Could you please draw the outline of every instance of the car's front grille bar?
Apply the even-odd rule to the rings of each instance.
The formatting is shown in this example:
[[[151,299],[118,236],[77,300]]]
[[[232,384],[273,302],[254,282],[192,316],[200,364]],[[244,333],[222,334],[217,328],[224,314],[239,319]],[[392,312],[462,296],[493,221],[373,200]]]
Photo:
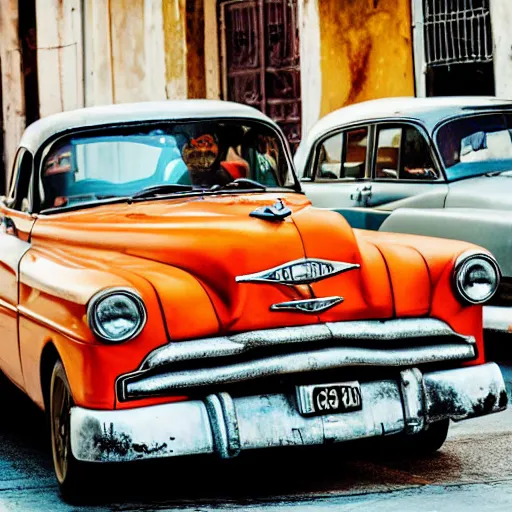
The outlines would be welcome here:
[[[173,343],[153,351],[144,361],[136,372],[121,376],[117,384],[118,399],[125,400],[169,394],[188,389],[250,381],[257,378],[358,366],[393,367],[409,367],[424,364],[475,359],[476,355],[475,338],[458,334],[442,321],[428,318],[383,321],[350,321],[254,331],[234,335]],[[212,365],[213,358],[224,358],[244,354],[256,348],[288,345],[294,346],[294,350],[280,355],[274,355],[230,363],[224,359],[217,365]],[[420,345],[407,347],[383,348],[381,343],[387,341],[412,340],[429,339]],[[374,347],[339,346],[341,341],[381,341]],[[188,369],[172,367],[186,361],[196,361],[200,364],[203,359],[210,359],[210,363]],[[335,345],[325,347],[327,343]],[[319,346],[314,348],[316,342]]]
[[[125,383],[124,398],[138,398],[191,388],[228,384],[247,381],[263,377],[358,366],[393,367],[407,367],[439,362],[469,360],[475,357],[475,346],[467,344],[444,344],[391,350],[354,348],[350,347],[337,347],[313,351],[308,351],[253,360],[252,361],[217,367],[179,371],[147,376],[143,374],[129,378]]]
[[[230,356],[243,354],[252,349],[277,345],[358,340],[359,341],[394,341],[421,337],[424,338],[455,337],[469,344],[475,344],[474,337],[461,335],[452,330],[447,324],[439,320],[430,318],[409,318],[384,321],[349,321],[260,330],[246,332],[229,336],[218,337],[171,343],[155,350],[144,361],[138,371],[149,370],[179,362],[198,359]]]

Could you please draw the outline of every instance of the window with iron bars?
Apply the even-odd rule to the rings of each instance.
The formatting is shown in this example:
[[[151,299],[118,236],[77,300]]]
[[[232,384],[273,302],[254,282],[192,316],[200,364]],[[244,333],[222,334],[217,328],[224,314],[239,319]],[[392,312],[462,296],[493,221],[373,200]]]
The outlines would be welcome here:
[[[478,63],[485,63],[492,62],[493,56],[493,45],[489,4],[489,0],[424,0],[423,10],[424,14],[425,55],[427,66],[441,66],[453,64]]]

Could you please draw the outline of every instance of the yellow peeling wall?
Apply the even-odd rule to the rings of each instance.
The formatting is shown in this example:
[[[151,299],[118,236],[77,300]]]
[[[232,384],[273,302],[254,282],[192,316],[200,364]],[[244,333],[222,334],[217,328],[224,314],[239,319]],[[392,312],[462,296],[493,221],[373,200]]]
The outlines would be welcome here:
[[[320,54],[322,79],[321,116],[343,106],[366,100],[389,96],[414,96],[413,54],[411,32],[411,23],[410,0],[319,0],[318,5],[320,25]]]

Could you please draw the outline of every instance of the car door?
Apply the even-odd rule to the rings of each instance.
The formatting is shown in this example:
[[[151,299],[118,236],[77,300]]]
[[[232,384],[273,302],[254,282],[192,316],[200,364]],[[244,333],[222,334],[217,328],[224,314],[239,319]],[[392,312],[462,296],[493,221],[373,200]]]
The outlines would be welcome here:
[[[34,219],[27,211],[29,203],[29,186],[32,173],[32,154],[22,147],[18,152],[14,164],[9,195],[0,202],[0,368],[8,377],[20,387],[24,385],[19,352],[18,319],[18,276],[20,261],[30,247],[29,238]]]
[[[369,179],[370,173],[369,158],[370,136],[369,126],[364,125],[349,128],[332,133],[320,140],[314,147],[301,184],[306,195],[316,207],[331,209],[342,213],[351,222],[357,223],[357,219],[364,209],[369,195]]]
[[[370,194],[367,204],[373,215],[384,220],[383,214],[388,213],[398,208],[443,208],[448,189],[442,171],[429,142],[428,136],[421,126],[411,123],[393,123],[383,122],[375,125],[374,148],[372,166],[372,182]]]

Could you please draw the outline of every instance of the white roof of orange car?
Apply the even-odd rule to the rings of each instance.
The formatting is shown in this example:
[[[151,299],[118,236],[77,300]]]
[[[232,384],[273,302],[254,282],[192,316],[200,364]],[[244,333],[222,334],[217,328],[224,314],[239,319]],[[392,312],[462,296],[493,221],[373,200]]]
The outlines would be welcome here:
[[[69,130],[113,124],[137,122],[188,119],[217,118],[221,117],[230,118],[247,118],[269,122],[276,126],[270,119],[258,110],[252,107],[238,103],[218,100],[192,99],[188,100],[172,100],[148,102],[128,103],[90,107],[54,114],[44,117],[28,126],[21,139],[20,146],[26,147],[34,153],[52,136]]]

